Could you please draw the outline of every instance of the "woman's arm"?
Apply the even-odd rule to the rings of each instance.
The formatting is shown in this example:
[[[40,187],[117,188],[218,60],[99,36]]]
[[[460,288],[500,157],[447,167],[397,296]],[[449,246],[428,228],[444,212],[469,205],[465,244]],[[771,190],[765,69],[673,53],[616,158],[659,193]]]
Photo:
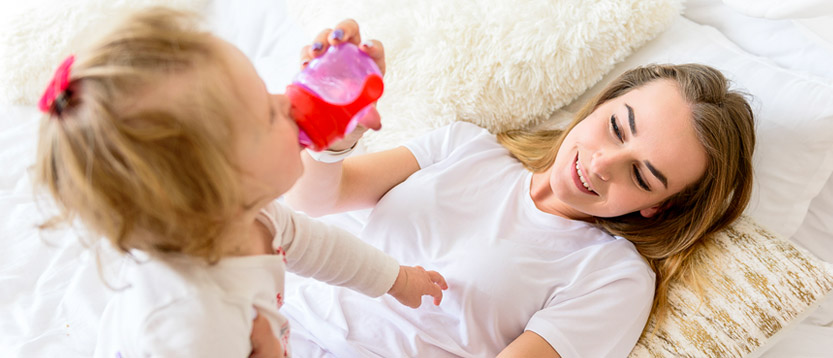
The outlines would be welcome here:
[[[273,358],[284,357],[284,350],[279,340],[274,334],[269,323],[267,318],[260,314],[258,314],[253,320],[252,330],[250,336],[252,348],[249,358]]]
[[[303,211],[312,216],[369,207],[373,206],[389,189],[405,180],[409,176],[420,168],[416,160],[407,148],[401,147],[386,151],[350,158],[343,162],[331,163],[316,162],[305,151],[302,155],[305,171],[300,179],[286,195],[287,202],[294,208]],[[325,52],[329,46],[347,42],[360,46],[361,50],[371,57],[384,74],[385,66],[384,49],[381,42],[373,40],[362,43],[358,25],[354,20],[348,19],[339,23],[334,30],[326,29],[319,33],[314,40],[316,46],[306,45],[300,54],[303,68],[309,61]],[[333,145],[329,148],[336,151],[353,146],[367,129],[364,125],[360,125],[343,139]],[[374,130],[379,128],[379,116],[374,107],[366,115],[373,116],[374,120],[362,122],[376,124],[371,126]]]
[[[537,334],[531,331],[525,331],[505,348],[503,350],[497,357],[500,358],[527,357],[556,358],[560,358],[561,357],[549,343]]]
[[[305,170],[301,177],[286,195],[287,202],[294,208],[305,212],[312,217],[332,213],[371,207],[389,190],[420,169],[416,159],[410,151],[404,147],[398,147],[390,150],[348,158],[342,162],[326,163],[316,161],[304,152],[302,158]]]

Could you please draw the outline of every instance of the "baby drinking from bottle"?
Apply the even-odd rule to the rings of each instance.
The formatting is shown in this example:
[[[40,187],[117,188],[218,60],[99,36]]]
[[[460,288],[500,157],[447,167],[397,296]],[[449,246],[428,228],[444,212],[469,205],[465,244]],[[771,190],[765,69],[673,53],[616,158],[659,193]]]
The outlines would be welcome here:
[[[418,307],[426,294],[438,305],[447,286],[441,274],[416,267],[400,266],[394,259],[345,232],[293,212],[275,201],[303,174],[300,153],[304,146],[320,151],[326,149],[359,121],[381,92],[381,72],[364,82],[354,100],[327,106],[314,96],[322,89],[298,81],[293,97],[269,94],[247,57],[233,46],[201,30],[193,16],[160,7],[132,15],[85,52],[67,58],[57,70],[39,105],[45,116],[41,126],[36,167],[38,184],[53,196],[62,214],[41,226],[45,229],[77,218],[95,234],[105,237],[113,247],[132,257],[114,286],[119,290],[106,307],[99,328],[95,357],[174,356],[243,357],[274,352],[290,357],[288,320],[279,312],[284,299],[284,270],[356,290],[373,297],[389,293],[406,306]],[[275,339],[249,339],[253,324],[268,324]]]

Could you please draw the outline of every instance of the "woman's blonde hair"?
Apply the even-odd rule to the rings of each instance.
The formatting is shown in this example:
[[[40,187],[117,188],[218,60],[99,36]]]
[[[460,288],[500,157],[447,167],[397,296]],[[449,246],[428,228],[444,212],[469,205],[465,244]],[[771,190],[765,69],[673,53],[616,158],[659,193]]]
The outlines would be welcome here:
[[[79,217],[85,225],[107,238],[124,253],[137,248],[152,253],[168,252],[183,253],[215,262],[221,257],[220,237],[229,229],[229,219],[239,214],[242,200],[238,169],[233,158],[232,111],[227,104],[230,100],[229,82],[214,37],[199,28],[199,20],[193,15],[155,7],[132,15],[87,51],[78,55],[72,68],[65,107],[51,112],[41,124],[36,167],[36,180],[41,187],[46,187],[56,200],[61,213],[41,226],[49,228]]]
[[[615,79],[598,95],[583,107],[564,130],[508,131],[498,135],[499,141],[530,170],[537,172],[546,170],[553,164],[557,152],[567,133],[603,103],[655,80],[665,79],[674,81],[691,109],[695,131],[707,154],[707,168],[702,178],[665,201],[656,215],[647,219],[637,212],[613,218],[596,218],[596,223],[610,232],[628,238],[649,262],[658,276],[653,308],[660,313],[667,309],[667,295],[670,282],[679,277],[699,287],[701,279],[691,263],[693,253],[704,238],[722,229],[735,220],[743,211],[750,198],[753,178],[752,157],[755,144],[755,133],[753,113],[743,94],[729,89],[729,82],[717,69],[698,64],[650,65],[629,70]]]

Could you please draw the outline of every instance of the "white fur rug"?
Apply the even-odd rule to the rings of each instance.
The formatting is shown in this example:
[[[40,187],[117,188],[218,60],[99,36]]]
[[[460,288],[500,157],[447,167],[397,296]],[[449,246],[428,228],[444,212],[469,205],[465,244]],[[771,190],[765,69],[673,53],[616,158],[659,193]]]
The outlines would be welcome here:
[[[389,148],[429,130],[456,120],[469,121],[496,131],[539,123],[586,90],[634,50],[664,30],[681,10],[681,0],[557,0],[489,1],[467,0],[439,1],[375,0],[334,2],[325,0],[288,0],[289,14],[308,31],[309,36],[348,17],[359,20],[365,37],[383,40],[387,51],[388,71],[385,77],[386,91],[378,105],[383,117],[383,131],[366,135],[365,145],[371,150]],[[0,104],[35,104],[57,63],[78,49],[76,38],[95,32],[107,20],[128,10],[160,4],[201,12],[211,0],[88,0],[78,1],[33,0],[23,3],[4,2],[0,7]]]
[[[90,0],[70,1],[48,0],[29,0],[25,1],[3,1],[0,6],[0,53],[0,105],[17,104],[33,105],[37,102],[58,64],[66,57],[79,49],[79,37],[84,37],[94,33],[110,19],[127,11],[154,5],[164,5],[199,12],[205,8],[209,0]]]
[[[310,39],[323,28],[332,27],[342,19],[353,18],[359,21],[364,37],[380,39],[385,44],[388,71],[385,77],[385,93],[378,104],[384,126],[380,132],[366,135],[366,144],[371,151],[392,147],[433,128],[458,120],[468,121],[496,131],[539,123],[586,90],[634,50],[666,29],[682,8],[681,0],[555,0],[551,1],[529,0],[512,1],[498,0],[413,1],[405,0],[330,1],[325,0],[287,0],[289,11],[307,31]]]

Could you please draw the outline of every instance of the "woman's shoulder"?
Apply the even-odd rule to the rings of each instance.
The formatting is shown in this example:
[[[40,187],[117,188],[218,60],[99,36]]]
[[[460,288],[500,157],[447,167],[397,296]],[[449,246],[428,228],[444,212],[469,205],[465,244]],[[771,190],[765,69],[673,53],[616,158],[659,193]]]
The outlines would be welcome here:
[[[488,130],[475,124],[469,122],[461,121],[455,121],[447,126],[449,133],[453,135],[472,138],[480,136],[489,136],[494,137]]]
[[[455,122],[441,126],[430,131],[425,135],[428,137],[442,137],[448,139],[466,139],[484,135],[490,135],[490,133],[484,128],[472,123],[463,121],[453,121]]]
[[[484,131],[488,131],[486,129],[480,126],[470,122],[462,121],[455,121],[447,125],[450,127],[460,130]]]
[[[602,273],[611,279],[628,278],[637,278],[643,281],[652,283],[656,276],[647,261],[638,251],[633,243],[622,237],[613,235],[592,225],[588,225],[587,230],[580,230],[583,239],[592,242],[576,253],[582,256],[585,263],[586,274],[591,275]]]
[[[606,245],[597,254],[595,258],[597,263],[597,270],[601,272],[605,272],[611,276],[620,279],[625,278],[640,281],[641,284],[648,284],[653,287],[655,278],[655,274],[647,260],[640,254],[633,243],[626,239],[615,235],[614,239]]]
[[[495,136],[483,128],[468,122],[457,121],[433,130],[404,144],[406,148],[410,150],[417,160],[421,168],[425,168],[430,165],[447,158],[456,153],[463,155],[467,153],[478,153],[484,150],[498,146]]]

